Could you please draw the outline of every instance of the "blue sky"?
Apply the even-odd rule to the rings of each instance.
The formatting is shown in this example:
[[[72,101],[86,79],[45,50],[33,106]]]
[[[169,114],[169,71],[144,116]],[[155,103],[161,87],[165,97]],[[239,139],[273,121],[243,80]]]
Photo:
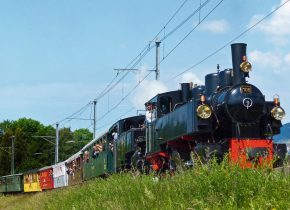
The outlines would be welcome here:
[[[33,118],[47,125],[56,123],[73,113],[93,99],[103,90],[114,77],[118,80],[123,74],[116,75],[114,68],[124,68],[152,39],[185,0],[173,1],[160,0],[134,1],[125,0],[121,1],[73,0],[68,1],[60,0],[32,0],[28,1],[18,0],[0,0],[0,69],[1,73],[0,92],[0,120],[15,120],[21,117]],[[202,84],[206,74],[216,71],[216,64],[220,64],[222,69],[231,67],[230,45],[212,57],[181,76],[173,80],[171,78],[187,69],[235,37],[286,0],[225,0],[160,64],[161,78],[159,82],[154,81],[154,74],[149,75],[119,106],[97,122],[98,132],[122,116],[135,115],[137,109],[143,109],[144,102],[159,92],[177,89],[180,82],[189,81]],[[290,80],[290,2],[256,27],[235,41],[248,43],[248,57],[253,66],[249,82],[260,88],[270,101],[274,94],[279,94],[282,105],[288,114],[284,122],[290,122]],[[155,49],[153,49],[135,66],[142,71],[129,73],[120,83],[98,102],[97,117],[101,116],[117,104],[146,74],[146,70],[153,69],[155,64]],[[198,15],[194,16],[161,44],[160,53],[162,58],[199,22],[199,15],[202,20],[208,12],[218,4],[219,0],[210,0]],[[160,40],[196,9],[201,2],[196,0],[189,0],[170,23],[162,31],[159,36]],[[70,120],[59,125],[74,128],[88,127],[92,129],[90,121]],[[92,116],[91,106],[75,117],[88,118]],[[206,0],[200,1],[205,4]]]

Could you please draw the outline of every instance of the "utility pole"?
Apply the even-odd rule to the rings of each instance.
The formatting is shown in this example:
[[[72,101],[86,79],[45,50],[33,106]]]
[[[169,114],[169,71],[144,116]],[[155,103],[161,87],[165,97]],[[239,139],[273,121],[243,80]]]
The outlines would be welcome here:
[[[11,160],[11,174],[12,176],[15,172],[15,169],[14,171],[15,167],[14,161],[15,151],[14,152],[15,144],[15,136],[11,136],[12,141],[12,145]]]
[[[58,162],[59,153],[58,155],[59,149],[59,147],[58,149],[59,145],[59,125],[60,124],[56,123],[56,137],[55,152],[55,164],[59,163]]]
[[[97,102],[96,98],[93,102],[94,108],[94,113],[93,128],[93,139],[95,139],[96,135],[96,108]]]
[[[155,41],[156,47],[156,69],[155,67],[156,75],[156,80],[159,80],[160,76],[159,63],[159,49],[161,41],[157,38]]]

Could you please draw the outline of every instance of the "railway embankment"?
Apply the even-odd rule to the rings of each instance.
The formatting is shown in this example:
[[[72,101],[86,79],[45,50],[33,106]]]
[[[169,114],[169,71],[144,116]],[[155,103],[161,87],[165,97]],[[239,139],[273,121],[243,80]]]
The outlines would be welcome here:
[[[204,166],[195,166],[195,168],[178,173],[173,176],[169,174],[159,178],[153,175],[137,175],[130,172],[111,176],[105,179],[97,178],[77,186],[56,190],[32,194],[12,195],[0,195],[0,209],[58,209],[76,209],[74,210],[83,209],[153,209],[290,209],[290,183],[289,168],[276,170],[264,169],[242,169],[224,164],[220,165],[214,163]]]

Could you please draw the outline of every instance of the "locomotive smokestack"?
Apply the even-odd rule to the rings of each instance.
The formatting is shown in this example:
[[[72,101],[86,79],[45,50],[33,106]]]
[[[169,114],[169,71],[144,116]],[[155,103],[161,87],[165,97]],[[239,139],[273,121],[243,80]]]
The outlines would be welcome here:
[[[232,56],[233,72],[233,85],[244,83],[245,83],[245,77],[248,76],[247,74],[242,71],[241,72],[240,65],[243,61],[243,57],[246,56],[246,50],[247,44],[243,43],[237,43],[231,45]]]
[[[190,83],[181,83],[182,100],[183,103],[185,103],[189,100],[190,96]]]

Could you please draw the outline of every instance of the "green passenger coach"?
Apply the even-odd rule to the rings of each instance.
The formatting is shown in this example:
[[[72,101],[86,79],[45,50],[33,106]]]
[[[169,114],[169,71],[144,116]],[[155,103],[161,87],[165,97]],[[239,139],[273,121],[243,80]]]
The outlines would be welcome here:
[[[13,174],[15,175],[10,175],[6,176],[6,180],[7,192],[23,192],[23,174]]]
[[[141,133],[144,132],[143,123],[144,125],[145,116],[143,115],[141,116],[137,116],[121,119],[111,126],[109,130],[101,135],[97,138],[93,140],[87,145],[82,149],[83,163],[83,179],[86,180],[96,177],[105,175],[113,173],[118,170],[123,169],[127,162],[129,162],[125,160],[129,158],[130,162],[136,146],[137,137],[142,136]]]
[[[23,192],[23,174],[13,174],[15,175],[11,175],[0,177],[0,192],[3,193],[21,192]]]
[[[93,140],[84,148],[83,149],[82,154],[83,152],[83,179],[86,180],[90,179],[94,177],[105,175],[113,172],[113,153],[111,149],[110,148],[108,137],[108,133],[105,133],[98,138]]]

